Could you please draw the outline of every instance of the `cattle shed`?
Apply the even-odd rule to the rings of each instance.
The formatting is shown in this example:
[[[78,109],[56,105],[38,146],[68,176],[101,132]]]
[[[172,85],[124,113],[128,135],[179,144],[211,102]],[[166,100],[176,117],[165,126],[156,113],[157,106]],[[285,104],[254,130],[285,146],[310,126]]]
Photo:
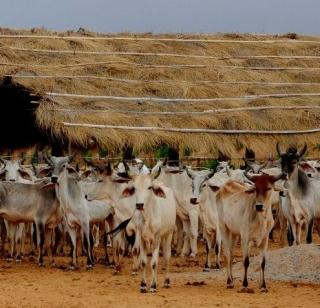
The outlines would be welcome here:
[[[308,130],[319,128],[320,68],[318,64],[320,38],[299,36],[293,40],[285,36],[263,36],[247,34],[215,34],[209,35],[183,34],[131,34],[125,33],[109,35],[89,32],[82,29],[81,33],[72,31],[62,33],[50,32],[43,29],[21,30],[0,29],[0,100],[2,104],[1,139],[1,151],[20,148],[53,146],[56,152],[72,147],[84,150],[96,146],[107,151],[111,155],[116,155],[125,147],[132,147],[136,153],[147,154],[162,146],[167,145],[189,155],[217,157],[220,151],[232,158],[242,157],[246,147],[252,148],[260,158],[275,152],[275,145],[278,140],[283,144],[308,142],[308,155],[318,156],[320,132]],[[298,131],[291,135],[285,131]]]

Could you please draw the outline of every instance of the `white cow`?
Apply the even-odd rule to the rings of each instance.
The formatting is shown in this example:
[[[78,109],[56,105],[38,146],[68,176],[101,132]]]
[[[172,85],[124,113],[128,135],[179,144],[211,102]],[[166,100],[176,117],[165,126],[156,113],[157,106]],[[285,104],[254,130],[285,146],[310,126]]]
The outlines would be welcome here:
[[[88,269],[92,268],[93,264],[90,236],[90,217],[88,205],[88,202],[85,197],[85,193],[83,191],[79,182],[79,177],[77,171],[71,166],[69,164],[72,158],[68,157],[55,157],[46,158],[48,163],[53,169],[51,179],[52,183],[56,184],[56,191],[65,223],[73,245],[73,254],[70,269],[75,269],[77,262],[77,231],[78,227],[83,232],[84,246],[87,253],[87,267]]]
[[[219,227],[219,220],[218,213],[216,205],[216,192],[211,190],[210,183],[210,178],[214,175],[214,171],[207,171],[207,170],[196,172],[188,168],[187,167],[187,172],[188,176],[192,179],[192,194],[190,202],[193,204],[198,205],[200,209],[200,219],[202,223],[203,227],[203,235],[206,242],[206,251],[207,253],[205,266],[204,271],[209,272],[211,267],[211,263],[210,254],[213,242],[215,243],[216,261],[215,269],[220,269],[221,234]]]
[[[9,221],[5,221],[9,240],[10,244],[10,248],[9,253],[6,259],[8,261],[12,261],[14,252],[16,247],[16,255],[15,259],[17,263],[22,261],[21,255],[24,253],[25,231],[25,224],[23,223],[16,224]],[[33,183],[32,173],[21,166],[23,159],[15,160],[6,160],[0,158],[0,160],[3,165],[2,169],[0,171],[0,176],[4,177],[5,181],[16,182],[29,184]]]
[[[147,254],[149,250],[152,254],[151,264],[152,278],[150,292],[157,292],[157,273],[160,245],[162,248],[166,272],[165,275],[165,287],[170,287],[170,280],[168,276],[169,268],[169,262],[171,254],[171,248],[172,238],[175,226],[176,218],[176,204],[174,195],[171,189],[163,185],[160,181],[154,180],[157,176],[145,175],[139,175],[134,177],[133,181],[129,183],[122,193],[124,198],[134,196],[136,210],[132,220],[136,228],[136,241],[133,250],[137,249],[139,253],[139,257],[143,272],[142,279],[140,286],[140,290],[143,294],[147,292],[146,268],[147,264]]]

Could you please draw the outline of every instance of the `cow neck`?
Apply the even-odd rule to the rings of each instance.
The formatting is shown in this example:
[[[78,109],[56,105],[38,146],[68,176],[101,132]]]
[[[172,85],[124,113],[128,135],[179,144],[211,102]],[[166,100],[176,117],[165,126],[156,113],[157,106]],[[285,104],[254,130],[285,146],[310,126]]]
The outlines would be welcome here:
[[[288,180],[289,188],[289,189],[291,193],[294,197],[298,197],[306,195],[308,193],[308,189],[310,185],[310,181],[306,174],[296,166],[294,170],[290,175]]]

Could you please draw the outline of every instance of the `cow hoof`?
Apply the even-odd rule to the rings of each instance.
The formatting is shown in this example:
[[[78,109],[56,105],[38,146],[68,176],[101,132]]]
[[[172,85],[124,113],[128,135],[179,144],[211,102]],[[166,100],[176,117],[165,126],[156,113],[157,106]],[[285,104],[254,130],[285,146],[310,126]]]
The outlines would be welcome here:
[[[57,266],[55,262],[54,262],[50,264],[50,267],[53,268],[57,268]]]
[[[115,276],[120,274],[120,271],[118,270],[114,270],[112,274]]]
[[[138,274],[138,272],[136,271],[132,271],[131,276],[137,276]]]
[[[170,283],[165,283],[164,286],[164,288],[168,289],[172,287],[171,286]]]
[[[246,287],[243,287],[242,289],[237,292],[239,293],[243,293],[254,294],[255,293],[254,290]]]
[[[203,269],[203,272],[210,272],[210,268],[206,267]]]
[[[195,257],[196,259],[196,254],[195,253],[191,253],[189,256],[189,257],[194,259]]]
[[[231,284],[227,284],[227,289],[233,289],[234,288],[234,284],[233,283]]]
[[[45,267],[45,264],[43,263],[38,263],[38,266],[41,267]]]
[[[22,259],[20,258],[16,258],[15,262],[18,263],[22,263]]]
[[[76,269],[77,268],[73,265],[69,265],[68,270],[71,271],[75,271]]]
[[[93,270],[93,265],[87,265],[86,268],[88,270]]]
[[[140,293],[148,293],[147,288],[146,286],[141,286],[140,289]]]
[[[13,257],[7,257],[6,260],[8,262],[12,262],[13,261]]]
[[[155,288],[150,288],[150,293],[157,293],[157,289]]]
[[[267,288],[261,288],[260,291],[262,293],[268,293],[269,292]]]

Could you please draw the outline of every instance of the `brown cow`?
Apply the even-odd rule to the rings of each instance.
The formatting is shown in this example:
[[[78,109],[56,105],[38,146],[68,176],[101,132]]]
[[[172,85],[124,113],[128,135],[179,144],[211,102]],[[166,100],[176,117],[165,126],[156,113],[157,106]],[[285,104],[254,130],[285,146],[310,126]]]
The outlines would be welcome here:
[[[241,244],[243,253],[244,269],[245,269],[243,281],[243,292],[251,292],[248,288],[247,272],[249,265],[249,251],[252,244],[260,248],[262,256],[261,263],[260,287],[262,292],[267,292],[264,275],[265,263],[266,263],[265,256],[268,244],[268,236],[274,224],[272,213],[271,200],[271,194],[274,187],[274,183],[282,177],[282,174],[278,176],[260,175],[262,176],[250,176],[246,174],[249,180],[253,182],[253,185],[242,184],[232,181],[228,182],[220,188],[217,187],[214,189],[219,190],[217,194],[217,205],[220,222],[220,228],[224,247],[224,251],[227,261],[227,288],[234,288],[232,272],[232,265],[234,245],[238,236],[241,236]]]

